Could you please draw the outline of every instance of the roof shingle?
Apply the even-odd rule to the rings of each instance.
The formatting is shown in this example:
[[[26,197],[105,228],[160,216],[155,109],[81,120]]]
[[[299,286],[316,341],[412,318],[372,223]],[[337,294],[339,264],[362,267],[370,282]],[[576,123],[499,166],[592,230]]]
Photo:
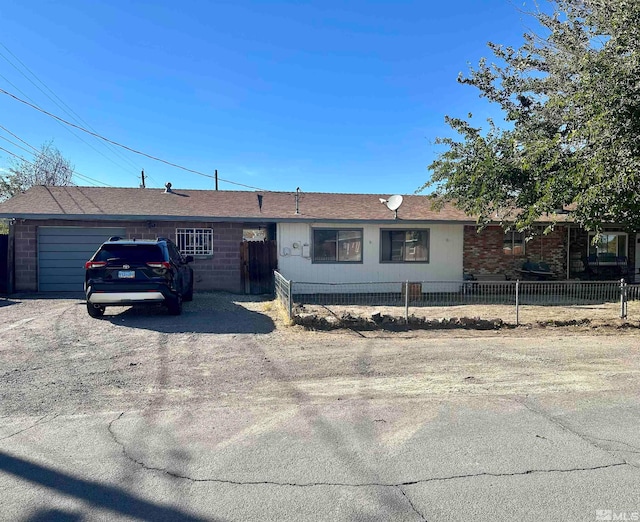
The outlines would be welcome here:
[[[299,214],[296,214],[296,194],[288,192],[216,191],[212,190],[184,190],[174,189],[172,193],[165,193],[163,189],[36,186],[0,204],[0,217],[8,217],[42,219],[157,219],[172,220],[189,218],[203,221],[240,220],[253,221],[394,221],[394,213],[380,203],[379,198],[388,198],[388,194],[299,193]],[[473,218],[449,204],[439,211],[432,208],[433,197],[408,194],[398,212],[399,221],[475,222]]]

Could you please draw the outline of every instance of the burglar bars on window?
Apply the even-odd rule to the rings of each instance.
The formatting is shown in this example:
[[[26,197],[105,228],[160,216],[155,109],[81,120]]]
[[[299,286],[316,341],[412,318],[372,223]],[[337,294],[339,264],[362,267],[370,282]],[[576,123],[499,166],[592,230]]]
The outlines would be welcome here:
[[[180,228],[176,230],[176,244],[181,253],[185,255],[211,255],[213,252],[213,230],[204,228]]]

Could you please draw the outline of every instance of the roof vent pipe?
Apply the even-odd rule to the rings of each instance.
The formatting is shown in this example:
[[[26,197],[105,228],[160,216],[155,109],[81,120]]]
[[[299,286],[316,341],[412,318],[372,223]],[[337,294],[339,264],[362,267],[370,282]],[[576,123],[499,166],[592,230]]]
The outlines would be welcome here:
[[[296,189],[295,202],[295,214],[298,215],[300,214],[299,209],[299,201],[300,187],[297,187]]]
[[[169,182],[168,181],[165,185],[165,189],[164,193],[172,193],[172,188],[171,190],[172,184]]]

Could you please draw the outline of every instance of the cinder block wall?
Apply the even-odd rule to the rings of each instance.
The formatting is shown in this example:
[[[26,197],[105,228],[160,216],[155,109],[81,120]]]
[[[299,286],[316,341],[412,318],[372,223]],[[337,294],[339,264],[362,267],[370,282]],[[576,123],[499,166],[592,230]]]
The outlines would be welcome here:
[[[14,225],[14,291],[37,291],[37,229],[35,225],[18,222]]]
[[[126,227],[128,238],[145,239],[154,239],[158,237],[166,237],[175,241],[175,228],[214,228],[213,256],[198,256],[191,265],[194,271],[195,291],[221,290],[237,293],[243,292],[241,281],[240,250],[243,227],[241,223],[162,222],[156,222],[156,226],[151,228],[144,222],[128,222],[114,221],[92,222],[57,220],[28,220],[15,222],[15,253],[14,286],[16,292],[36,292],[38,287],[37,276],[37,248],[38,226]]]
[[[465,226],[464,233],[463,265],[465,274],[504,274],[512,280],[521,277],[515,270],[520,268],[528,259],[534,262],[544,261],[549,265],[556,278],[561,279],[566,278],[566,254],[567,232],[566,227],[558,226],[548,235],[536,236],[526,243],[523,255],[505,254],[503,250],[505,235],[501,226],[490,226],[478,233],[476,226]]]

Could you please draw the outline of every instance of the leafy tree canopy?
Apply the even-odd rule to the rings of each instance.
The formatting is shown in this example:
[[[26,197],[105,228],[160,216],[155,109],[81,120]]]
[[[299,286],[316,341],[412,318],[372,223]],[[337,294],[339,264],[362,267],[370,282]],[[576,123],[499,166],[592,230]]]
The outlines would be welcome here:
[[[26,190],[35,185],[42,185],[57,186],[72,185],[72,178],[75,167],[62,155],[60,151],[49,142],[43,145],[39,151],[35,153],[32,160],[18,160],[11,163],[4,173],[0,175],[0,201],[6,199]]]
[[[498,105],[504,114],[505,123],[502,127],[489,120],[485,129],[471,125],[471,113],[467,119],[447,117],[446,122],[458,133],[458,138],[439,138],[436,142],[446,148],[430,166],[432,177],[420,190],[433,186],[436,195],[453,202],[468,213],[479,216],[481,225],[497,219],[521,230],[528,229],[541,215],[568,207],[575,220],[589,230],[599,231],[607,223],[619,223],[631,229],[640,229],[640,3],[636,0],[556,0],[548,3],[550,8],[532,13],[540,27],[540,31],[524,33],[524,42],[518,49],[489,42],[493,61],[484,59],[465,76],[460,76],[457,81],[478,88],[481,96]]]

